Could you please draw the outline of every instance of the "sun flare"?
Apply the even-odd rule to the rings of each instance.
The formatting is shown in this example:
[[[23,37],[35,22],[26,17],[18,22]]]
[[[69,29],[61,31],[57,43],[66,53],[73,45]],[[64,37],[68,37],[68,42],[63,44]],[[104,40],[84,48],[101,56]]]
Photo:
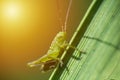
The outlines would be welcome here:
[[[17,7],[13,5],[11,5],[11,6],[7,8],[7,14],[10,16],[16,16],[18,13],[17,14],[18,10],[17,12]]]
[[[10,19],[15,19],[19,17],[20,15],[20,6],[18,4],[10,3],[9,4],[5,4],[3,7],[3,16],[4,14],[5,18]]]

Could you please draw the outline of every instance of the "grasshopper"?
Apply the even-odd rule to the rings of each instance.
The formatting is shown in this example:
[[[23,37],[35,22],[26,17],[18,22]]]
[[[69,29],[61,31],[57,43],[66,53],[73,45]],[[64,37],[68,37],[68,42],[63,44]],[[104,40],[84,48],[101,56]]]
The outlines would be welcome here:
[[[57,34],[53,40],[49,49],[47,53],[48,54],[46,54],[40,58],[32,62],[28,63],[28,66],[31,67],[40,66],[40,70],[43,72],[45,72],[55,68],[59,65],[61,65],[62,67],[63,63],[62,60],[60,58],[62,54],[66,48],[68,44],[66,40],[66,27],[68,16],[72,2],[72,0],[70,0],[69,3],[68,9],[66,14],[66,18],[64,26],[62,26],[62,31],[61,31],[58,33]]]

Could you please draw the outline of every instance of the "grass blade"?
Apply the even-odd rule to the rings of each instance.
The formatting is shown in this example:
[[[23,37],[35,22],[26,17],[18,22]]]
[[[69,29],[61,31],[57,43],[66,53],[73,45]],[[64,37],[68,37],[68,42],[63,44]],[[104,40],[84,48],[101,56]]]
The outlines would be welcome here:
[[[120,80],[120,38],[120,7],[119,9],[120,1],[118,0],[93,0],[92,4],[91,5],[83,19],[73,36],[73,37],[70,42],[71,45],[77,46],[78,49],[83,51],[87,54],[82,54],[82,55],[77,51],[75,51],[69,48],[68,49],[64,54],[62,58],[63,58],[63,62],[66,64],[61,68],[58,68],[54,71],[49,80]]]

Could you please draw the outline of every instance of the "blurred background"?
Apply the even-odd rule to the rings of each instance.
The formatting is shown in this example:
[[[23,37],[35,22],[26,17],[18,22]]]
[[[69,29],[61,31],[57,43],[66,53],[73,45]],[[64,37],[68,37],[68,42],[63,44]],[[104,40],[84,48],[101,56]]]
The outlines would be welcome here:
[[[57,5],[56,1],[58,0],[0,0],[0,80],[48,80],[49,77],[52,71],[42,74],[39,70],[39,68],[29,68],[27,65],[28,62],[35,60],[44,55],[47,51],[55,35],[60,31],[61,31],[61,26],[59,20],[57,7],[59,3],[59,8],[61,11],[62,24],[64,24],[67,8],[68,8],[69,0],[59,0],[59,2]],[[89,6],[92,0],[73,0],[71,8],[67,25],[67,41],[69,41],[80,22],[85,13]]]

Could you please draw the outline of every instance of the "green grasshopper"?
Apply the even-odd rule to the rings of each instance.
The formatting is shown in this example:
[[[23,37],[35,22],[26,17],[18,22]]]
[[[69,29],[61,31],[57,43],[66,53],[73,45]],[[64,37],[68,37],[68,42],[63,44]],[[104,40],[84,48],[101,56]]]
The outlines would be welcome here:
[[[53,40],[49,49],[47,53],[47,54],[36,60],[27,64],[29,65],[27,66],[31,67],[40,66],[40,70],[43,72],[45,72],[55,68],[59,65],[61,65],[62,67],[63,63],[62,60],[60,58],[66,48],[68,44],[66,40],[66,26],[69,12],[72,2],[72,0],[70,0],[68,8],[66,15],[66,18],[65,23],[63,28],[62,26],[62,31],[61,31],[58,33],[57,34]]]

